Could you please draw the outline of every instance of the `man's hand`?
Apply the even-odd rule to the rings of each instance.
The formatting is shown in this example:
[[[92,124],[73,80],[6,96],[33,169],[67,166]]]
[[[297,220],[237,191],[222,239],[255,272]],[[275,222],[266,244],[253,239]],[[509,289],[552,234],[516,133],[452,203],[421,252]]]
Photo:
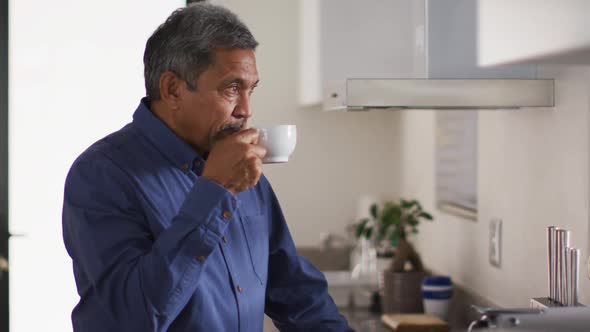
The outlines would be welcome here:
[[[202,176],[218,183],[234,194],[241,192],[257,184],[262,172],[262,160],[266,154],[266,149],[257,144],[259,135],[257,129],[251,128],[233,134],[226,137],[217,142],[210,151]]]

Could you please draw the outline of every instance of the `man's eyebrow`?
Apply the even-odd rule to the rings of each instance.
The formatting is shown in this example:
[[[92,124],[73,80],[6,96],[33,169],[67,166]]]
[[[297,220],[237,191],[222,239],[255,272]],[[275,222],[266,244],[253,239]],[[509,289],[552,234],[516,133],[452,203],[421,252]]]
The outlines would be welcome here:
[[[237,77],[229,77],[221,82],[220,86],[226,86],[231,84],[236,83],[241,86],[245,86],[246,85],[246,81],[241,78]],[[260,81],[259,79],[250,87],[254,87],[257,86]]]

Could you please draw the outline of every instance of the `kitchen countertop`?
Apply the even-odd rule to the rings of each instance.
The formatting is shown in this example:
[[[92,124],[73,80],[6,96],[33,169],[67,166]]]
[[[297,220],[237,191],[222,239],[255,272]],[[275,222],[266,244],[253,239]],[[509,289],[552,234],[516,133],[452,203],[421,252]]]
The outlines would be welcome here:
[[[394,331],[386,325],[381,321],[381,315],[369,312],[366,308],[360,308],[356,309],[340,309],[340,313],[345,316],[348,321],[350,326],[357,332],[390,332]],[[466,329],[462,327],[455,328],[451,327],[450,331],[455,332],[466,331]]]
[[[341,309],[340,313],[345,316],[349,324],[355,331],[360,332],[390,332],[393,330],[387,326],[382,322],[381,323],[380,314],[370,313],[367,308],[359,308],[357,309]]]
[[[380,314],[370,313],[367,308],[345,309],[341,308],[340,312],[347,320],[350,326],[357,332],[392,332],[393,330],[383,323],[380,318]],[[265,316],[264,328],[264,332],[278,332],[278,329],[276,329],[269,318]],[[466,327],[451,327],[451,332],[462,332],[466,331]]]
[[[393,330],[389,328],[381,322],[380,315],[370,313],[367,308],[359,308],[357,309],[339,309],[340,313],[345,316],[350,326],[357,332],[392,332]],[[271,319],[265,316],[263,332],[278,332],[279,330],[273,325]]]
[[[449,321],[452,332],[466,331],[470,322],[480,317],[471,307],[472,303],[481,307],[494,308],[498,308],[498,306],[474,293],[469,291],[457,284],[455,284],[449,312]],[[341,314],[345,316],[351,326],[358,332],[390,332],[394,331],[380,321],[381,314],[370,313],[366,307],[358,307],[352,308],[344,307],[340,307],[339,310]],[[264,332],[274,332],[278,331],[274,326],[269,318],[265,316]]]

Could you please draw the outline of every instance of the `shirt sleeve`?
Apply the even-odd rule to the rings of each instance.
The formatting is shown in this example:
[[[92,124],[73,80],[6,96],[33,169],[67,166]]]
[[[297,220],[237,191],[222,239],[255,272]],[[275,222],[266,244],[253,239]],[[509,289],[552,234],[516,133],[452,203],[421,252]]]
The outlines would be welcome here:
[[[79,296],[97,296],[106,316],[128,331],[165,331],[183,308],[199,285],[200,276],[207,263],[207,258],[217,247],[238,206],[235,196],[215,183],[202,177],[197,180],[168,229],[164,230],[155,238],[149,228],[130,177],[105,156],[96,153],[90,158],[81,158],[73,164],[66,180],[62,220],[64,241],[67,249],[74,262],[76,277],[85,281],[77,280]]]
[[[276,196],[266,178],[262,177],[261,184],[264,188],[265,200],[269,202],[269,212],[271,233],[269,247],[269,274],[266,293],[266,303],[265,312],[281,331],[328,331],[333,332],[352,331],[346,320],[339,312],[328,292],[326,279],[321,272],[304,258],[298,255]]]

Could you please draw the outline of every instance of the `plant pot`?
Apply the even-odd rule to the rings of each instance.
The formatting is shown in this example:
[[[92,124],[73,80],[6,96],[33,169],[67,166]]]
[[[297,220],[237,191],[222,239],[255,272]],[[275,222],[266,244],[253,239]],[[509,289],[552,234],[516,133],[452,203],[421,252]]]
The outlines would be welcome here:
[[[387,314],[392,313],[423,313],[423,304],[421,292],[421,285],[424,278],[427,274],[423,272],[407,271],[409,272],[393,272],[389,269],[383,271],[380,276],[380,293],[382,300],[382,311]]]

